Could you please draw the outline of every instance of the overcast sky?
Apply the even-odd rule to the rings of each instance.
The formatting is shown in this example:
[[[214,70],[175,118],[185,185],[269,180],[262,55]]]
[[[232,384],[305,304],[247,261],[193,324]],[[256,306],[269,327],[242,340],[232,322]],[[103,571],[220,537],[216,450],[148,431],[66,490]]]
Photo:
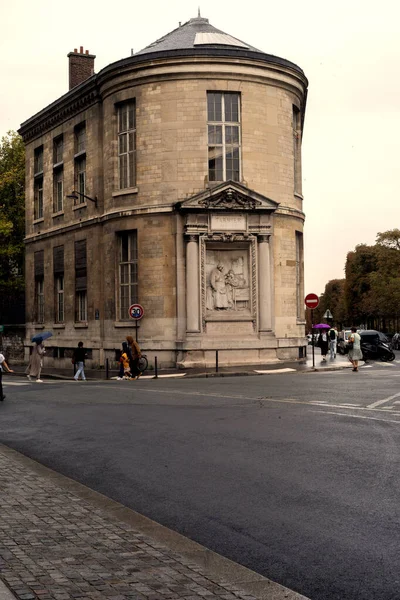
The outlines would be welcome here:
[[[400,95],[399,67],[400,63],[400,4],[394,0],[339,0],[329,4],[314,0],[282,0],[278,2],[205,0],[200,3],[201,16],[207,17],[212,25],[264,51],[293,61],[303,69],[310,82],[303,141],[303,183],[305,224],[305,292],[322,293],[328,280],[343,277],[346,254],[359,243],[374,244],[377,232],[399,227]],[[122,0],[115,4],[101,0],[70,0],[65,5],[51,0],[0,0],[0,136],[10,129],[17,129],[22,122],[68,91],[68,52],[81,45],[97,56],[95,66],[96,73],[110,63],[130,55],[132,47],[135,52],[197,15],[198,5],[187,0],[153,0],[141,3]]]

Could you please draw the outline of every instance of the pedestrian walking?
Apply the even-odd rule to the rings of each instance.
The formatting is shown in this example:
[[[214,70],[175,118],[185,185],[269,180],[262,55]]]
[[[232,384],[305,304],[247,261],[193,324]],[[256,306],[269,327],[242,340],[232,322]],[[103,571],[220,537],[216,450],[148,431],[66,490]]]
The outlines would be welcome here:
[[[351,333],[348,339],[348,345],[349,349],[348,353],[349,359],[353,366],[352,372],[358,372],[358,361],[362,359],[361,342],[361,336],[357,332],[357,327],[351,327]]]
[[[319,334],[317,342],[317,346],[321,348],[322,361],[326,361],[326,357],[328,350],[329,341],[328,334],[326,330],[321,330]]]
[[[74,350],[73,361],[77,368],[74,378],[75,382],[79,380],[79,376],[81,376],[82,380],[86,382],[86,378],[84,370],[86,355],[87,357],[86,351],[83,347],[83,343],[84,342],[80,341],[77,348]]]
[[[329,342],[330,358],[332,359],[336,358],[337,344],[338,333],[336,327],[332,327],[329,331],[328,334],[329,338]]]
[[[120,359],[120,366],[119,371],[118,380],[126,379],[130,379],[131,377],[128,354],[128,344],[125,340],[122,344],[122,353]]]
[[[44,382],[40,378],[42,366],[43,366],[43,358],[45,354],[45,349],[42,338],[38,338],[33,349],[30,357],[29,364],[26,371],[29,382],[34,378],[36,378],[36,382],[40,383]]]
[[[140,377],[141,373],[138,367],[138,361],[141,355],[140,347],[136,341],[131,336],[127,336],[126,339],[128,343],[128,354],[129,364],[131,375],[131,379],[137,379]]]
[[[11,369],[10,369],[5,359],[4,355],[0,352],[0,401],[4,401],[6,397],[3,393],[2,380],[2,375],[3,369],[6,369],[9,373],[15,372]]]

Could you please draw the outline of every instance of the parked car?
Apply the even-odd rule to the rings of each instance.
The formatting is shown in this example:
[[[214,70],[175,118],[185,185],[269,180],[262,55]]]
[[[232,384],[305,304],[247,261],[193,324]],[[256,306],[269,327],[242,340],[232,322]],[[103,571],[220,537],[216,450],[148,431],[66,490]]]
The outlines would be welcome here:
[[[346,328],[339,332],[337,346],[337,351],[338,353],[343,355],[347,353],[348,351],[348,339],[352,332],[351,333],[351,328]]]
[[[310,345],[315,345],[317,341],[319,333],[316,333],[312,334],[307,334],[307,338],[309,346]]]
[[[394,361],[395,355],[392,350],[388,337],[381,332],[374,330],[363,330],[359,332],[361,339],[361,349],[363,353],[363,359],[365,360],[372,359],[384,361]]]

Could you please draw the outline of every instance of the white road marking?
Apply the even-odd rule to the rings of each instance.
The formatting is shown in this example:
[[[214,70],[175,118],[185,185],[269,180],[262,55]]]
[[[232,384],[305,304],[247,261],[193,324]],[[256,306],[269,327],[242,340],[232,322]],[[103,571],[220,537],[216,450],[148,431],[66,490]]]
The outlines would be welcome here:
[[[262,370],[254,370],[254,372],[261,374],[277,373],[294,372],[295,370],[296,369],[288,368],[284,368],[280,369]]]
[[[186,373],[183,373],[179,374],[170,374],[158,375],[158,378],[176,378],[183,377],[187,374]],[[153,375],[151,376],[141,376],[140,379],[146,378],[150,378],[154,379],[156,377]]]
[[[327,401],[309,401],[309,404],[324,405],[329,405],[331,404]]]
[[[378,401],[367,406],[367,408],[375,408],[392,400],[400,396],[400,392],[394,395]]]
[[[4,382],[3,380],[3,386],[27,386],[31,385],[30,383],[26,382]]]
[[[360,368],[364,369],[368,368],[372,368],[372,365],[364,365],[361,367]]]
[[[341,405],[345,407],[345,406],[348,407],[355,407],[362,406],[358,403],[342,403]]]
[[[395,423],[400,425],[400,420],[382,419],[381,419],[377,417],[372,417],[360,415],[355,415],[348,413],[342,413],[331,411],[313,411],[311,412],[343,416],[353,418],[365,419],[370,420],[374,420],[378,421],[383,422]]]
[[[186,373],[180,373],[178,374],[170,374],[158,375],[158,378],[177,378],[186,376]],[[139,379],[141,380],[148,379],[154,379],[156,375],[141,375]],[[117,381],[117,377],[113,377],[109,379]]]

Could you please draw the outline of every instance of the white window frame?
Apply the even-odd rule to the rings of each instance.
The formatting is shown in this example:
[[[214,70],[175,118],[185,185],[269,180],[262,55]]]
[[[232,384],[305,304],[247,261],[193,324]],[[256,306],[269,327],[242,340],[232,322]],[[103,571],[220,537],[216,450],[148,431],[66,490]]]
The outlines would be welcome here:
[[[87,290],[76,291],[76,316],[77,322],[87,322]]]
[[[35,180],[34,185],[34,220],[43,219],[43,179],[42,177]]]
[[[56,303],[56,323],[63,323],[65,318],[64,311],[64,274],[57,274],[55,278]]]
[[[75,204],[81,204],[86,203],[86,199],[84,198],[84,194],[86,194],[86,159],[84,156],[83,158],[77,159],[75,163],[76,172],[75,177],[75,189],[80,193],[77,200],[75,200]]]
[[[122,232],[119,236],[119,261],[118,269],[119,279],[119,320],[129,320],[128,310],[131,305],[138,302],[138,255],[137,234],[136,230],[132,231]],[[127,237],[128,245],[127,260],[124,260],[123,251],[123,242],[125,237]]]
[[[236,181],[241,181],[242,177],[241,141],[241,95],[237,92],[207,92],[207,129],[208,151],[208,177],[210,182],[215,182],[226,181],[229,179]],[[222,179],[211,178],[210,159],[210,154],[211,148],[220,148],[222,160]],[[238,152],[238,160],[239,166],[237,179],[233,178],[233,173],[229,173],[232,177],[228,177],[226,156],[227,157],[228,148],[234,149],[237,148]],[[211,120],[208,109],[208,105],[209,97],[214,94],[221,94],[221,120]],[[237,96],[238,104],[238,121],[226,121],[225,101],[227,96],[233,96]],[[227,144],[226,137],[228,127],[233,127],[238,129],[238,143]],[[210,142],[210,127],[221,127],[221,142]]]
[[[135,101],[130,101],[118,106],[118,168],[119,182],[119,189],[124,189],[131,188],[136,186],[136,105]]]
[[[54,179],[53,186],[53,212],[55,213],[62,212],[63,210],[64,191],[63,184],[63,170],[61,169],[56,171],[55,169],[53,179]]]

